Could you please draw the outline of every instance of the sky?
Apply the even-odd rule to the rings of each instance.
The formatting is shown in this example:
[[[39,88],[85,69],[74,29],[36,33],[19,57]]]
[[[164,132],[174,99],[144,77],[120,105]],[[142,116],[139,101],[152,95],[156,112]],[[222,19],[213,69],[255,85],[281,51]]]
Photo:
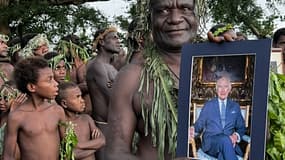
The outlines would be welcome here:
[[[130,2],[128,2],[125,0],[108,0],[110,1],[92,2],[86,3],[87,5],[91,5],[90,6],[100,10],[103,14],[111,20],[113,20],[114,15],[115,16],[122,15],[127,15],[126,13],[128,10]],[[279,28],[285,27],[285,20],[284,22],[276,21],[277,24],[276,27],[274,31]],[[267,0],[256,0],[258,5],[259,5],[264,8]],[[284,7],[283,10],[283,14],[285,14],[285,12]],[[270,14],[269,11],[266,11],[267,14]],[[281,6],[283,7],[285,6]]]

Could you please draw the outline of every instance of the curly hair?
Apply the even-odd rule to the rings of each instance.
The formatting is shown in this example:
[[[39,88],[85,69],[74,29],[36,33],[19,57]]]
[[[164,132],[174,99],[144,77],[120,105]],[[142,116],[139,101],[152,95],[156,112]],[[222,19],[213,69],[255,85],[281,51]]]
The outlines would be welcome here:
[[[25,93],[30,94],[30,92],[27,88],[28,83],[31,83],[36,84],[39,78],[39,71],[40,69],[49,68],[48,63],[45,59],[41,57],[36,56],[34,57],[29,57],[18,62],[14,68],[13,77],[17,87],[21,92]]]
[[[79,86],[75,83],[73,82],[62,82],[64,83],[60,83],[58,86],[58,90],[59,88],[58,94],[55,98],[55,101],[58,102],[56,103],[60,105],[62,100],[66,98],[66,90],[71,88],[75,88]]]

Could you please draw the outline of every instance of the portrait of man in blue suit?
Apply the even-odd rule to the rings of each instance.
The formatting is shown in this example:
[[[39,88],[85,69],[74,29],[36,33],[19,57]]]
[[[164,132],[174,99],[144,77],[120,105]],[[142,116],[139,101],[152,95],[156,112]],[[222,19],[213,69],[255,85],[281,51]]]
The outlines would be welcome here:
[[[231,91],[231,82],[229,76],[222,76],[217,79],[216,84],[216,89],[217,97],[212,99],[205,103],[199,116],[199,117],[195,123],[192,132],[195,131],[195,135],[199,135],[202,134],[202,150],[209,155],[215,157],[219,160],[237,160],[236,154],[242,156],[243,154],[240,148],[237,144],[240,142],[241,138],[245,133],[246,129],[244,120],[242,116],[239,104],[229,99],[228,96]],[[191,135],[194,136],[194,134]]]

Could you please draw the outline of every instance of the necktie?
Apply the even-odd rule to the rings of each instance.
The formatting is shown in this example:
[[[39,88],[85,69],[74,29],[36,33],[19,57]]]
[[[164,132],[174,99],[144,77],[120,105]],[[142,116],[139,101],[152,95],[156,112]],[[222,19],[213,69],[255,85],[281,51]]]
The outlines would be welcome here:
[[[224,101],[222,101],[221,104],[221,119],[222,125],[224,128],[225,124],[226,112],[226,106]]]

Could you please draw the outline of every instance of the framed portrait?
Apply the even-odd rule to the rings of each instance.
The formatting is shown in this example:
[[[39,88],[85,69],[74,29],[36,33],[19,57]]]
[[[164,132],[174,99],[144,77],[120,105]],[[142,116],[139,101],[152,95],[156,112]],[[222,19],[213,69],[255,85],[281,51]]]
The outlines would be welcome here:
[[[284,62],[283,57],[284,59],[282,52],[282,48],[272,48],[272,50],[270,60],[270,65],[271,71],[276,72],[274,73],[284,74]]]
[[[244,121],[245,126],[247,130],[245,135],[241,138],[251,145],[245,145],[242,149],[245,159],[264,159],[265,155],[265,141],[266,129],[267,107],[268,82],[269,78],[271,46],[271,39],[264,39],[260,40],[254,40],[230,42],[225,42],[221,44],[211,43],[188,44],[184,45],[182,52],[180,78],[178,100],[178,126],[177,149],[177,157],[186,157],[200,159],[206,158],[201,157],[199,143],[194,150],[191,143],[194,139],[190,139],[188,135],[191,127],[199,117],[199,115],[203,109],[204,104],[213,98],[216,98],[213,93],[215,93],[215,81],[219,74],[227,75],[231,78],[232,88],[231,93],[229,98],[240,105],[240,111]],[[205,70],[209,70],[214,65],[214,74],[213,79],[206,79]]]

